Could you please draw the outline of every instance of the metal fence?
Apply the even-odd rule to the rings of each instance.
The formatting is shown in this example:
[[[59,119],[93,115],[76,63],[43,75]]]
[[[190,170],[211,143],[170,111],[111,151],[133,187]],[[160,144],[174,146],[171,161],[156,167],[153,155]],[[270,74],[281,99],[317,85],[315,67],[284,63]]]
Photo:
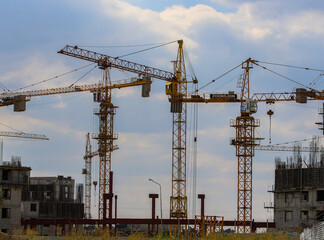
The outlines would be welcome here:
[[[323,240],[324,238],[324,222],[319,222],[315,224],[310,228],[305,228],[303,232],[302,232],[300,236],[300,240]]]

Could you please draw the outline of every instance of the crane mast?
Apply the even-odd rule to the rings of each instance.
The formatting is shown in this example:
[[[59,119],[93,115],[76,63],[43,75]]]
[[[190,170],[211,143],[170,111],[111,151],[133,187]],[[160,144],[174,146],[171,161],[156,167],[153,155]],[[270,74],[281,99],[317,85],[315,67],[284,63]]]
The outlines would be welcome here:
[[[86,142],[86,149],[84,158],[85,162],[85,168],[83,172],[85,175],[85,208],[84,206],[85,212],[85,217],[86,219],[90,219],[91,217],[91,150],[90,135],[88,132]]]
[[[98,151],[92,152],[91,150],[90,135],[89,132],[86,136],[86,146],[84,158],[85,162],[85,167],[82,172],[85,176],[85,208],[84,206],[85,212],[85,217],[86,219],[90,219],[91,217],[91,186],[92,174],[91,176],[92,168],[91,170],[92,163],[92,159],[93,157],[98,155],[99,154]]]
[[[171,85],[172,90],[171,99],[176,101],[171,102],[171,109],[173,121],[172,134],[172,187],[170,201],[170,219],[187,219],[187,206],[186,183],[186,160],[187,150],[186,146],[187,116],[187,104],[181,101],[183,97],[187,95],[187,86],[186,73],[183,49],[183,40],[178,41],[179,46],[176,60],[174,63],[174,73],[177,81]],[[177,229],[169,229],[174,233],[180,233],[179,225]]]
[[[247,233],[251,232],[251,228],[250,224],[252,220],[252,162],[255,150],[255,128],[260,126],[259,120],[255,120],[251,115],[256,112],[256,103],[250,99],[249,82],[249,72],[252,67],[253,69],[253,60],[249,59],[242,64],[244,72],[238,82],[238,85],[241,89],[241,116],[238,116],[235,121],[231,119],[231,127],[236,128],[236,137],[234,141],[231,141],[236,148],[236,155],[238,159],[237,200],[237,233]]]
[[[113,146],[113,141],[117,139],[117,135],[114,135],[113,130],[113,123],[115,112],[117,107],[112,104],[111,99],[111,89],[108,88],[111,84],[109,69],[110,68],[106,67],[103,72],[103,76],[102,85],[107,87],[102,90],[97,92],[97,99],[96,99],[99,103],[100,110],[95,113],[99,119],[99,133],[93,136],[95,140],[96,138],[98,142],[99,164],[99,211],[98,216],[102,219],[106,218],[103,211],[104,207],[104,194],[108,193],[112,194],[112,185],[110,176],[111,172],[111,155],[113,150],[118,148]],[[107,210],[110,215],[112,212],[112,203],[111,199],[108,199],[107,206]],[[113,216],[109,216],[110,218]]]

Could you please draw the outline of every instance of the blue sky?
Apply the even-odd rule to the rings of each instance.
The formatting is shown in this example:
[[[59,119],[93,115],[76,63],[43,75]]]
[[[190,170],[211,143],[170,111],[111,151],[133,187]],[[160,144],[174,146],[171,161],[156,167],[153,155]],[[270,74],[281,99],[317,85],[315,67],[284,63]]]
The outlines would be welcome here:
[[[258,60],[323,69],[324,28],[323,13],[324,4],[319,1],[240,1],[236,0],[174,1],[119,1],[115,0],[79,1],[21,1],[13,0],[0,2],[0,82],[12,90],[58,75],[88,64],[80,60],[57,54],[66,44],[85,46],[113,46],[157,43],[183,39],[201,86],[250,57]],[[161,183],[163,190],[163,215],[168,217],[171,180],[171,134],[172,120],[167,99],[164,93],[164,82],[154,80],[151,97],[147,99],[140,98],[140,88],[117,90],[113,92],[113,103],[119,107],[115,119],[115,133],[119,134],[119,150],[113,153],[112,167],[115,174],[115,193],[119,195],[119,213],[121,217],[150,217],[149,193],[158,193],[158,188],[146,179],[151,178]],[[23,164],[33,168],[32,176],[60,175],[71,176],[79,182],[83,182],[81,171],[84,165],[85,136],[86,132],[97,132],[98,119],[93,115],[93,109],[97,107],[89,93],[33,98],[27,105],[27,111],[23,113],[13,113],[11,107],[2,107],[0,123],[26,132],[47,134],[51,141],[4,139],[4,158],[9,161],[11,155],[22,156]],[[227,219],[236,218],[236,164],[235,149],[229,145],[229,139],[235,136],[235,131],[229,127],[229,121],[239,115],[239,106],[235,104],[201,104],[199,109],[198,167],[197,193],[206,193],[206,211],[208,215],[223,215]],[[306,105],[298,105],[294,103],[276,103],[274,109],[272,138],[274,143],[304,139],[320,133],[315,124],[318,118],[317,110],[322,104],[318,102],[311,102]],[[290,153],[257,153],[254,162],[254,220],[266,220],[268,216],[262,204],[269,199],[268,188],[274,181],[274,157],[280,155],[284,159]],[[251,73],[251,92],[277,92],[294,90],[298,85],[255,67]],[[172,71],[171,61],[176,58],[177,44],[172,44],[165,47],[126,57],[126,59],[166,70]],[[240,69],[202,90],[224,92],[230,90],[239,91],[236,87],[237,77],[243,72]],[[74,73],[25,90],[67,86],[79,78],[91,68],[87,68]],[[307,85],[320,73],[276,67],[270,68]],[[269,120],[266,114],[267,106],[261,103],[254,117],[262,121],[258,133],[261,137],[268,138]],[[89,49],[115,56],[119,56],[143,48],[93,48]],[[96,83],[101,77],[100,70],[95,69],[78,83],[83,84]],[[124,79],[126,74],[111,69],[112,81]],[[317,88],[322,90],[323,84],[319,81]],[[93,170],[98,171],[97,159]],[[0,130],[6,131],[11,130],[2,126]],[[94,150],[97,144],[93,141]]]

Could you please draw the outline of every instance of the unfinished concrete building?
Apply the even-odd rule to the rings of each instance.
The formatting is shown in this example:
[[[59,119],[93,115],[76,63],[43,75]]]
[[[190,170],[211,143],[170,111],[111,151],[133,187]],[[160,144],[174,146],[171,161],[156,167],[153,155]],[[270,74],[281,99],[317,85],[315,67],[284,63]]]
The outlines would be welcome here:
[[[0,230],[7,233],[15,229],[19,229],[21,225],[21,221],[22,213],[21,215],[22,195],[22,189],[28,185],[31,168],[21,165],[20,157],[12,157],[11,162],[4,162],[0,163],[0,186],[2,187],[3,199],[3,206],[1,206],[1,213]]]
[[[58,177],[30,177],[29,185],[25,186],[22,193],[22,219],[71,219],[75,218],[80,219],[84,217],[84,205],[79,199],[75,200],[74,195],[75,181],[70,177],[56,176]],[[54,235],[55,231],[54,226],[42,225],[35,229],[43,235]]]
[[[70,177],[56,176],[58,177],[30,177],[31,167],[22,166],[20,157],[12,157],[11,162],[4,162],[0,163],[0,183],[4,199],[3,204],[0,208],[0,230],[7,233],[16,229],[21,229],[21,219],[71,219],[75,218],[80,219],[84,217],[84,205],[82,202],[83,192],[83,188],[82,184],[77,186],[77,199],[74,199],[75,180]],[[54,235],[55,231],[54,227],[43,225],[36,229],[43,235]]]
[[[276,158],[275,180],[275,184],[272,191],[274,194],[274,219],[278,230],[298,231],[306,227],[312,226],[315,222],[324,220],[324,156],[323,151],[318,151],[318,140],[314,140],[311,144],[310,148],[314,147],[314,151],[310,152],[309,159],[302,157],[297,146],[293,157],[289,157],[286,162],[280,160],[280,158]]]
[[[22,216],[24,219],[37,218],[83,218],[83,203],[74,200],[74,195],[75,181],[70,177],[57,176],[59,177],[31,177],[29,185],[24,188],[22,195],[23,207]]]

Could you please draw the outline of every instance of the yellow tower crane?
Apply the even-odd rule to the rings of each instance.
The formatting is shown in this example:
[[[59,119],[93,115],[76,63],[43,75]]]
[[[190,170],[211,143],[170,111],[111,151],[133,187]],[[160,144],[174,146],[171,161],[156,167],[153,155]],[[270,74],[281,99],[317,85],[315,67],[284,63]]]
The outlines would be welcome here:
[[[241,64],[234,68],[241,66],[244,71],[238,82],[238,87],[241,88],[241,92],[240,99],[234,92],[230,92],[227,94],[202,94],[196,93],[190,96],[187,96],[182,99],[183,102],[200,103],[212,103],[239,102],[240,104],[241,115],[236,118],[236,120],[231,120],[230,125],[236,129],[236,136],[230,143],[236,147],[236,155],[238,159],[237,197],[237,233],[248,233],[251,231],[252,217],[252,169],[253,157],[255,152],[255,148],[258,144],[258,140],[255,136],[255,128],[260,126],[259,120],[254,119],[251,115],[257,112],[257,103],[260,102],[273,103],[277,101],[295,101],[298,103],[307,103],[307,100],[324,100],[324,95],[323,93],[311,88],[306,89],[304,88],[299,88],[294,92],[272,93],[257,93],[251,94],[250,89],[249,74],[254,65],[258,65],[257,61],[249,58]]]
[[[98,153],[100,152],[96,151],[92,152],[91,149],[90,136],[89,132],[86,136],[86,148],[84,157],[85,163],[85,167],[86,168],[82,169],[82,174],[86,175],[85,176],[85,208],[84,206],[85,212],[85,217],[86,219],[90,219],[91,217],[91,184],[92,176],[91,171],[92,171],[91,167],[92,163],[92,158],[100,154]]]
[[[237,232],[250,232],[250,223],[252,220],[252,159],[254,155],[254,148],[256,144],[255,137],[255,128],[260,126],[259,120],[254,119],[251,115],[257,111],[257,107],[256,102],[250,99],[249,80],[249,72],[252,67],[253,62],[250,58],[242,64],[244,72],[238,83],[241,88],[241,97],[240,102],[241,112],[241,116],[237,117],[235,121],[231,120],[231,127],[235,127],[236,131],[236,138],[234,144],[236,147],[236,156],[238,157],[238,161],[237,206]]]
[[[30,100],[31,97],[39,96],[54,95],[59,94],[81,92],[88,91],[93,92],[97,99],[101,101],[100,111],[97,113],[100,117],[100,133],[94,136],[99,140],[99,147],[98,152],[102,154],[109,153],[104,157],[110,156],[110,152],[112,149],[112,141],[115,137],[112,133],[112,128],[108,123],[107,119],[107,115],[113,113],[112,110],[114,108],[110,101],[110,92],[112,89],[116,89],[142,85],[147,87],[151,82],[147,80],[149,79],[133,78],[128,81],[124,81],[110,82],[107,77],[109,76],[105,74],[104,81],[97,84],[76,85],[71,87],[66,87],[36,90],[17,92],[9,92],[0,94],[0,106],[14,105],[14,111],[25,111],[26,107],[26,102]],[[110,165],[105,162],[101,166],[101,171],[107,173],[110,169]],[[107,175],[106,177],[101,174],[102,179],[100,179],[103,186],[107,189]],[[102,199],[99,200],[103,203]],[[112,119],[110,119],[109,122],[110,123]],[[102,208],[100,208],[100,209],[102,213]]]
[[[150,89],[151,78],[163,80],[168,82],[166,86],[166,93],[171,97],[171,111],[173,115],[172,146],[172,193],[170,203],[170,218],[187,218],[186,174],[186,104],[182,103],[182,98],[187,95],[187,83],[185,71],[185,66],[183,48],[183,40],[178,41],[179,46],[176,61],[174,61],[174,73],[169,72],[136,63],[87,50],[74,46],[67,46],[58,52],[59,53],[96,63],[107,72],[109,68],[116,68],[138,74],[144,79],[147,79],[148,83],[145,85],[146,89]],[[107,147],[108,142],[112,142],[111,139],[107,142],[107,136],[113,137],[112,130],[112,126],[102,126],[100,132],[104,141],[99,143],[99,155],[101,164],[100,167],[99,196],[99,206],[103,206],[103,194],[108,192],[109,188],[109,170],[111,166],[111,159],[108,155],[113,146]],[[114,122],[112,117],[114,113],[112,105],[109,105],[110,111],[103,110],[102,113],[109,113],[110,119],[104,120],[110,124]],[[143,87],[145,96],[147,91]],[[110,102],[105,100],[106,103]]]
[[[111,91],[99,92],[98,102],[100,102],[100,111],[97,113],[99,117],[99,134],[95,137],[98,141],[99,163],[100,161],[99,176],[99,217],[104,219],[103,206],[104,202],[103,195],[111,191],[112,187],[110,175],[111,171],[111,152],[114,150],[113,141],[117,137],[113,133],[113,117],[115,113],[115,107],[111,102]],[[106,87],[110,85],[109,69],[113,67],[139,74],[139,75],[148,82],[142,86],[142,97],[148,97],[150,92],[151,78],[155,78],[164,80],[173,78],[173,74],[165,71],[139,64],[117,58],[115,58],[105,55],[79,48],[75,46],[67,46],[58,52],[59,53],[97,63],[100,68],[104,70],[104,83]],[[110,214],[112,207],[112,201],[108,199],[107,210]]]

